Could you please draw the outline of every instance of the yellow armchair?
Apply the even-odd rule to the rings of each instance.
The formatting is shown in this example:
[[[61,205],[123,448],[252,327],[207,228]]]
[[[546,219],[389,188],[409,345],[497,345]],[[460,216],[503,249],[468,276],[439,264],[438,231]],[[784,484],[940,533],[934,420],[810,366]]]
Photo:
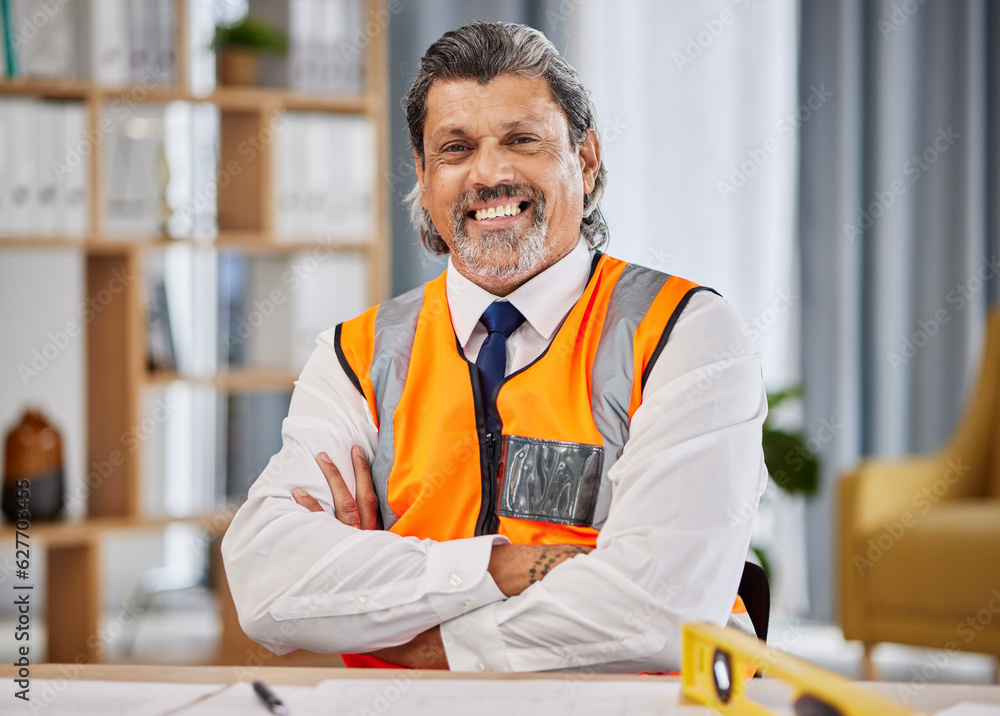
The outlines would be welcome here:
[[[935,453],[901,460],[867,460],[839,482],[839,564],[840,616],[845,638],[865,642],[865,676],[873,677],[869,650],[877,642],[893,642],[942,649],[982,652],[1000,656],[1000,308],[990,315],[982,367],[960,424],[945,446]]]

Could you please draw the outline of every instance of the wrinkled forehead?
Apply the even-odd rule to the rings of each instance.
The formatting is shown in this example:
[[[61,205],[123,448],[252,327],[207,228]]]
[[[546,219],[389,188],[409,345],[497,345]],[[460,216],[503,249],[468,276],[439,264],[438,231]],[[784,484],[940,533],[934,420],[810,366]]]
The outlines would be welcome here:
[[[564,131],[569,135],[567,118],[544,78],[508,74],[495,77],[487,83],[481,83],[473,79],[439,79],[434,81],[428,91],[423,135],[425,140],[443,134],[468,132],[485,124],[496,130],[510,131],[520,126],[551,131]]]

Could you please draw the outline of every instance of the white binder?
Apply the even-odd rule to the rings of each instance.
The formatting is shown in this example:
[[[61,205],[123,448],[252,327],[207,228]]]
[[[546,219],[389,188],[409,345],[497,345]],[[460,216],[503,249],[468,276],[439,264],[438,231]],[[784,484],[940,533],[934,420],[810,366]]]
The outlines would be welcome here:
[[[116,86],[128,84],[131,80],[129,30],[126,0],[89,0],[90,44],[90,75],[94,83],[103,85]]]
[[[35,104],[35,117],[36,140],[34,145],[37,167],[36,180],[34,189],[36,209],[31,233],[48,237],[57,236],[60,228],[60,187],[57,182],[54,167],[55,161],[64,159],[58,155],[63,149],[60,109],[56,103],[41,101]]]
[[[9,221],[10,231],[12,238],[21,238],[33,234],[37,217],[36,206],[37,157],[35,151],[36,141],[36,100],[24,98],[11,98],[6,100],[9,121],[6,139],[9,168],[8,203],[10,210]]]
[[[61,179],[62,189],[62,219],[61,230],[64,235],[70,238],[85,238],[89,232],[90,198],[89,183],[90,179],[89,170],[91,157],[84,156],[80,150],[87,145],[88,140],[86,136],[87,114],[85,106],[79,103],[67,102],[62,105],[62,128],[63,136],[61,145],[68,148],[66,153],[69,159],[66,163],[68,170]]]

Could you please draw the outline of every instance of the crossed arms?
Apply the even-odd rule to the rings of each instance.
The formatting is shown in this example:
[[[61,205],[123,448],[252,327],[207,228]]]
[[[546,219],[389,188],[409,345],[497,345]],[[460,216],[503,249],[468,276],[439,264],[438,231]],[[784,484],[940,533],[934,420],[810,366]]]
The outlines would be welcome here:
[[[565,544],[535,545],[495,544],[492,549],[487,571],[505,597],[517,596],[532,584],[544,578],[553,567],[572,557],[592,551],[590,546]],[[375,493],[369,465],[362,448],[354,447],[351,451],[356,493],[352,494],[339,470],[326,453],[320,453],[316,460],[329,486],[334,503],[334,513],[338,520],[348,526],[364,530],[382,530],[378,499]],[[389,662],[412,668],[447,669],[448,663],[439,627],[435,626],[419,634],[408,642],[397,646],[376,650],[370,654]],[[301,488],[297,488],[291,493],[295,502],[312,512],[323,512],[322,504]]]
[[[299,381],[283,429],[283,446],[254,485],[222,544],[226,570],[243,627],[251,637],[280,654],[300,648],[326,653],[373,653],[403,665],[446,666],[454,670],[517,670],[582,669],[625,672],[671,670],[678,666],[680,625],[691,618],[726,623],[745,559],[753,514],[766,480],[760,449],[760,428],[766,409],[758,357],[742,333],[740,318],[719,298],[704,291],[691,299],[648,379],[624,452],[610,474],[614,494],[595,549],[587,554],[562,554],[534,584],[527,578],[542,548],[509,545],[505,537],[493,535],[443,542],[399,536],[372,528],[374,519],[361,464],[372,455],[379,436],[366,404],[340,369],[329,332],[322,336]],[[316,461],[318,453],[328,453],[344,484],[328,482],[331,468]],[[300,487],[316,502],[304,505],[291,496]],[[364,455],[351,456],[356,445]]]

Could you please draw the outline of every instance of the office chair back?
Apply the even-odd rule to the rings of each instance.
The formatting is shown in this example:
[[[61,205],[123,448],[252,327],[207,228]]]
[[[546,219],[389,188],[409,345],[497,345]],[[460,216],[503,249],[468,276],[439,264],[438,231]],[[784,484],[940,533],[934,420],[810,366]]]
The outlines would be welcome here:
[[[744,570],[738,590],[739,595],[743,601],[757,636],[761,641],[766,641],[769,626],[770,598],[769,582],[766,574],[760,566],[746,561]]]

